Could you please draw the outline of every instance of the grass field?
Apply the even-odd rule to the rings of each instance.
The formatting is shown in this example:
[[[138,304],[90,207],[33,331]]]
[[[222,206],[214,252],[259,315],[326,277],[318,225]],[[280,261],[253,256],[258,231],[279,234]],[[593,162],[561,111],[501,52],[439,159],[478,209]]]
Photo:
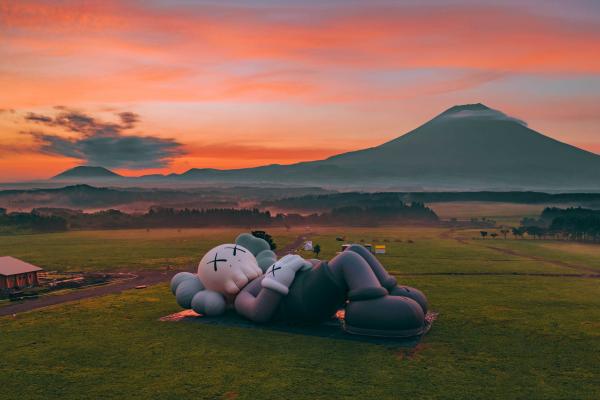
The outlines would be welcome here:
[[[456,218],[462,220],[473,218],[486,218],[499,222],[497,223],[513,226],[519,226],[519,223],[523,217],[537,218],[546,206],[552,206],[556,207],[564,205],[556,204],[551,205],[541,204],[523,204],[492,202],[444,202],[427,204],[434,210],[438,216],[444,219]]]
[[[19,258],[48,270],[67,271],[98,271],[150,269],[168,267],[184,268],[196,263],[207,250],[221,243],[234,241],[236,236],[244,230],[229,228],[217,228],[213,229],[176,229],[73,231],[64,233],[0,236],[0,255],[9,255]],[[276,236],[276,243],[281,248],[301,234],[299,230],[271,229],[272,234]]]
[[[344,236],[347,242],[382,244],[386,246],[387,254],[378,256],[381,260],[391,271],[399,273],[446,273],[450,272],[467,273],[546,273],[573,273],[571,269],[512,255],[501,253],[485,247],[484,245],[504,242],[507,246],[521,244],[511,240],[504,241],[501,239],[484,241],[472,240],[465,244],[457,242],[452,234],[447,230],[435,228],[419,228],[389,229],[381,228],[368,230],[352,228],[339,229],[327,228],[319,228],[317,233],[311,236],[314,244],[320,244],[323,249],[321,256],[325,258],[332,258],[344,242],[335,241],[337,236]],[[310,252],[300,252],[304,257],[313,257]]]
[[[440,314],[431,332],[415,350],[259,330],[191,324],[159,322],[157,318],[179,310],[166,284],[9,317],[0,318],[0,374],[3,383],[0,398],[59,399],[102,398],[229,399],[401,398],[436,399],[597,399],[600,392],[600,283],[599,279],[509,275],[469,276],[401,276],[401,282],[421,288],[429,297],[432,308]],[[490,241],[453,239],[461,233],[425,228],[379,229],[318,229],[312,239],[323,247],[322,258],[333,256],[341,244],[334,237],[345,234],[348,240],[386,244],[389,253],[380,258],[395,273],[495,272],[518,273],[544,272],[573,273],[573,270],[484,247]],[[154,237],[151,245],[131,241],[132,232],[121,232],[123,266],[127,266],[127,246],[133,245],[132,267],[140,267],[147,251],[152,260],[175,258],[178,238],[175,232]],[[524,253],[530,252],[580,263],[588,251],[546,243],[524,244],[520,241],[496,239],[494,243]],[[68,258],[73,265],[102,266],[102,252],[90,245],[97,261],[88,264],[86,253],[79,251]],[[102,233],[81,233],[76,238],[103,244]],[[58,248],[68,247],[71,236],[53,239]],[[58,265],[51,250],[44,256]],[[287,232],[290,240],[299,233]],[[31,238],[39,245],[41,238]]]
[[[549,258],[553,260],[560,261],[577,265],[584,265],[600,272],[600,245],[581,243],[530,239],[528,240],[512,240],[508,241],[498,240],[491,241],[487,239],[485,244],[517,251],[524,254],[539,257]]]

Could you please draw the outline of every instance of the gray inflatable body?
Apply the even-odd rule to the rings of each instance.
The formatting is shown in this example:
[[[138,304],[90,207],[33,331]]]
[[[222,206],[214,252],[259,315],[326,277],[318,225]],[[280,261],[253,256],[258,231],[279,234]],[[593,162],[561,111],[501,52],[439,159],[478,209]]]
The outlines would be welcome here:
[[[228,301],[240,315],[258,323],[265,323],[276,320],[296,324],[313,324],[327,321],[340,309],[345,308],[344,330],[354,334],[390,337],[408,337],[422,334],[426,327],[425,321],[428,305],[425,295],[417,289],[398,285],[395,278],[390,275],[373,254],[361,245],[353,245],[327,262],[314,260],[309,263],[296,255],[289,255],[273,263],[267,268],[260,267],[265,273],[249,281],[233,297],[231,293],[219,293],[206,288],[203,292],[209,292],[199,296],[191,293],[198,284],[186,282],[194,280],[188,275],[173,277],[177,302],[186,309],[192,307],[201,314],[218,315],[224,311]],[[268,249],[251,238],[240,235],[243,243],[251,248],[255,256]],[[225,259],[229,256],[221,250],[219,256]],[[212,273],[212,269],[206,268],[202,274]],[[272,254],[265,254],[265,258],[271,258]]]

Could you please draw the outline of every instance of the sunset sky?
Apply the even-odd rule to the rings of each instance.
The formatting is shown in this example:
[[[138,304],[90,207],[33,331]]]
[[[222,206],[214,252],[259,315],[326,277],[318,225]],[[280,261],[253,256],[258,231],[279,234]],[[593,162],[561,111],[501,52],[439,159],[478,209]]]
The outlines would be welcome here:
[[[247,1],[48,1],[0,0],[0,182],[45,178],[77,165],[101,165],[127,175],[181,172],[193,167],[235,168],[324,158],[337,153],[377,145],[411,130],[454,104],[481,102],[527,122],[531,128],[565,142],[600,154],[600,1]]]

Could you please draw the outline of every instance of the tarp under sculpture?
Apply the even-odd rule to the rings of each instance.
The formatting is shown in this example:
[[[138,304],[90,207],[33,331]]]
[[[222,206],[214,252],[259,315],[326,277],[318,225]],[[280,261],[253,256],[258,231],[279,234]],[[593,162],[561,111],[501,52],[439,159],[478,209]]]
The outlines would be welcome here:
[[[317,324],[329,320],[340,309],[345,307],[344,330],[354,334],[391,337],[409,337],[423,334],[427,326],[425,318],[428,308],[426,296],[417,289],[398,285],[395,278],[390,275],[373,254],[361,245],[352,245],[329,261],[306,260],[298,255],[287,255],[278,260],[266,241],[248,234],[240,234],[234,244],[223,244],[207,252],[199,263],[197,274],[183,272],[174,276],[171,282],[171,288],[180,306],[208,316],[222,315],[228,307],[233,307],[237,313],[256,323],[267,323],[271,321],[281,321],[297,324]]]

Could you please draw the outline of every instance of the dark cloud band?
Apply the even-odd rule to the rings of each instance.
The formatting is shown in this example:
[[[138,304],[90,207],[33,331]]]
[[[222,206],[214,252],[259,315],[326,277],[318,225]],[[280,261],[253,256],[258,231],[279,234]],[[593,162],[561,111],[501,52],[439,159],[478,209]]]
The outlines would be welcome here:
[[[184,154],[183,145],[172,139],[125,134],[124,131],[134,128],[139,121],[139,115],[131,112],[122,112],[118,114],[121,123],[107,123],[81,112],[62,107],[55,117],[40,114],[28,113],[25,117],[26,121],[52,128],[59,128],[79,135],[74,138],[68,138],[39,131],[32,131],[26,132],[34,137],[38,144],[39,150],[47,154],[60,155],[79,159],[90,165],[118,168],[136,169],[157,168],[167,166],[175,157]]]

